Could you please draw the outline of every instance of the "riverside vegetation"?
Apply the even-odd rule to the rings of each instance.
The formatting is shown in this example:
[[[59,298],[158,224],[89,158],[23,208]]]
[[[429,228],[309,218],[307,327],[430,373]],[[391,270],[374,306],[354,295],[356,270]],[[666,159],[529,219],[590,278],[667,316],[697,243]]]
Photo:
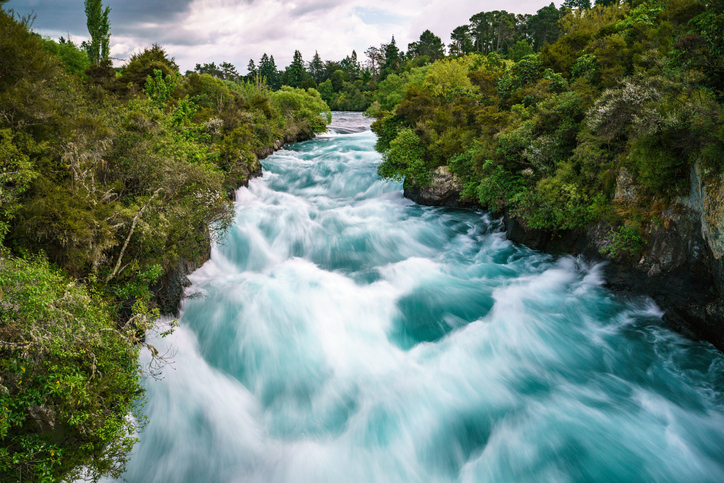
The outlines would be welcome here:
[[[724,168],[724,4],[720,1],[666,0],[587,5],[547,12],[556,18],[545,42],[531,42],[524,30],[527,21],[497,11],[487,15],[481,38],[481,19],[473,16],[471,25],[460,28],[449,58],[396,74],[380,82],[376,103],[368,111],[378,119],[373,126],[384,160],[378,171],[383,178],[404,179],[406,188],[428,186],[436,170],[445,165],[461,181],[463,198],[499,213],[506,211],[529,229],[567,230],[583,228],[602,220],[611,226],[610,242],[605,249],[613,256],[625,257],[645,245],[644,227],[665,222],[661,214],[672,202],[689,195],[691,168],[698,162],[707,180],[718,181]],[[634,179],[636,195],[614,201],[618,173]]]
[[[317,53],[308,65],[297,50],[291,65],[279,72],[272,56],[264,55],[258,65],[250,60],[248,76],[240,76],[230,63],[200,65],[183,75],[162,47],[155,45],[132,56],[121,69],[113,69],[108,58],[108,11],[96,0],[85,1],[91,42],[78,47],[70,39],[47,40],[31,32],[31,21],[0,11],[0,375],[0,480],[50,481],[122,475],[138,426],[143,424],[141,377],[157,374],[166,359],[153,348],[153,335],[167,335],[173,326],[159,327],[158,284],[182,262],[195,266],[208,258],[209,242],[222,234],[234,215],[229,193],[260,169],[257,157],[282,141],[304,140],[327,128],[329,109],[365,110],[377,119],[373,126],[384,159],[378,170],[383,178],[404,179],[406,187],[425,187],[445,165],[462,183],[462,196],[495,212],[509,211],[530,228],[560,230],[580,228],[604,220],[610,228],[609,253],[626,258],[646,245],[646,226],[666,223],[661,212],[688,192],[691,167],[698,162],[706,179],[720,179],[724,154],[724,14],[722,1],[601,2],[593,8],[585,1],[545,7],[532,16],[483,11],[453,31],[447,56],[442,41],[428,30],[402,53],[394,40],[366,51],[369,62],[363,69],[355,52],[340,62],[323,62]],[[637,196],[614,201],[617,179],[623,168],[635,183]],[[139,351],[146,346],[153,356],[151,366],[139,367]]]
[[[52,41],[31,32],[31,20],[0,10],[0,296],[0,481],[69,481],[121,475],[143,418],[139,410],[143,399],[142,377],[157,374],[166,359],[153,348],[153,334],[163,336],[174,327],[158,325],[159,309],[153,298],[159,280],[182,260],[198,265],[208,257],[210,239],[217,239],[233,218],[233,204],[227,195],[260,168],[256,154],[282,141],[296,141],[326,130],[329,110],[317,91],[285,87],[273,92],[261,83],[221,80],[206,74],[179,75],[176,63],[157,45],[132,56],[122,69],[113,69],[108,58],[109,25],[99,1],[86,1],[92,43],[81,48],[69,40]],[[146,346],[154,357],[151,366],[139,367],[139,350]]]

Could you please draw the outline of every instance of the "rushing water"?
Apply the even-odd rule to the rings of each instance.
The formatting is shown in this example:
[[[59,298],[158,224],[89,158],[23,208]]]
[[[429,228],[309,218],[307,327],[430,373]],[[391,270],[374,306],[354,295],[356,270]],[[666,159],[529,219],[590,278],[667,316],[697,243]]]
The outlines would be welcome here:
[[[724,481],[724,357],[707,344],[689,341],[661,327],[659,309],[645,300],[623,303],[602,288],[600,268],[572,258],[556,259],[507,242],[498,222],[483,213],[417,206],[402,197],[401,185],[376,179],[375,139],[360,114],[337,114],[330,133],[283,150],[264,161],[264,176],[238,191],[237,218],[223,244],[213,250],[211,260],[191,277],[193,284],[176,333],[160,343],[176,348],[175,363],[162,381],[148,381],[148,424],[133,455],[125,478],[131,482],[536,482],[720,482]]]

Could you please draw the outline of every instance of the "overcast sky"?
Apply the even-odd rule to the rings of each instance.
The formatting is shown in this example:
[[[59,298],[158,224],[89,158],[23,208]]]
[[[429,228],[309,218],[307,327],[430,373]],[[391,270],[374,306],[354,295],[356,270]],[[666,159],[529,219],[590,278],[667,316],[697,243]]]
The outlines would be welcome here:
[[[500,0],[213,0],[105,0],[103,4],[111,6],[111,53],[119,66],[133,52],[156,43],[161,44],[178,62],[182,71],[193,68],[196,63],[229,61],[243,73],[250,57],[257,62],[264,52],[274,56],[278,67],[286,66],[291,60],[295,49],[300,50],[305,60],[310,61],[316,49],[324,60],[341,60],[355,48],[361,61],[367,47],[389,41],[393,34],[402,50],[407,50],[407,44],[417,39],[425,29],[429,29],[449,44],[449,33],[456,27],[467,23],[470,16],[481,11],[502,10],[517,13],[533,13],[543,6],[550,4],[550,0],[523,0],[516,2]],[[83,0],[11,0],[4,6],[21,14],[33,12],[37,15],[34,25],[35,31],[53,38],[70,35],[79,42],[87,37]]]

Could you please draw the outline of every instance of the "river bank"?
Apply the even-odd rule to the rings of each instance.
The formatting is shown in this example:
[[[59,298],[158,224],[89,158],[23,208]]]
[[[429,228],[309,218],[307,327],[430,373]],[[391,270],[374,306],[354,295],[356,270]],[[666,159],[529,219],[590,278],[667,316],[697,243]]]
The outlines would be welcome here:
[[[724,352],[724,301],[721,296],[724,283],[721,257],[715,257],[716,237],[706,237],[703,227],[711,216],[711,203],[706,203],[695,187],[702,184],[696,172],[692,172],[692,195],[662,212],[662,224],[649,227],[646,237],[648,242],[642,249],[634,253],[615,253],[610,250],[612,227],[603,221],[580,230],[539,230],[526,228],[518,219],[507,211],[498,214],[502,219],[506,235],[509,240],[549,254],[579,256],[594,262],[604,262],[603,270],[606,287],[622,296],[649,296],[664,310],[663,320],[671,328],[689,337],[708,341]],[[466,208],[480,208],[476,203],[461,199],[462,185],[445,167],[437,170],[429,186],[423,188],[407,187],[403,196],[421,205]],[[620,176],[616,192],[623,198],[630,190],[625,185],[625,179]]]
[[[211,242],[209,238],[206,251],[195,260],[188,260],[179,256],[176,266],[165,271],[151,290],[154,295],[154,303],[163,315],[178,316],[185,290],[191,283],[187,277],[210,259],[211,253]],[[236,176],[226,178],[224,183],[229,199],[236,202],[236,191],[242,187],[248,187],[249,181],[263,174],[261,161],[281,149],[287,144],[312,139],[317,135],[312,130],[295,130],[288,133],[288,137],[276,140],[271,144],[260,149],[255,153],[253,162],[249,164],[245,163],[241,160],[237,161],[239,165]]]

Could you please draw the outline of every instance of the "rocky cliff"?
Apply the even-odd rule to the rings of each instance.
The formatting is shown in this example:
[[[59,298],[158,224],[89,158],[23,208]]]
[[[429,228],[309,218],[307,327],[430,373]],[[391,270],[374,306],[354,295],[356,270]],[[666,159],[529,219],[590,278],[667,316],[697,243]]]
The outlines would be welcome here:
[[[698,164],[691,173],[692,188],[689,198],[679,200],[662,211],[659,224],[649,224],[644,233],[646,244],[634,253],[612,254],[612,233],[614,228],[604,221],[581,230],[552,231],[528,229],[508,213],[502,213],[506,233],[510,240],[544,252],[559,255],[579,255],[591,260],[605,262],[604,270],[607,287],[622,296],[645,295],[650,297],[665,311],[664,320],[670,327],[691,337],[710,341],[722,351],[724,347],[724,178],[709,179]],[[444,167],[437,170],[430,185],[425,187],[406,187],[405,196],[418,203],[426,205],[459,207],[472,205],[459,199],[463,185]],[[634,182],[625,170],[621,170],[618,177],[614,204],[635,203],[637,194]]]

